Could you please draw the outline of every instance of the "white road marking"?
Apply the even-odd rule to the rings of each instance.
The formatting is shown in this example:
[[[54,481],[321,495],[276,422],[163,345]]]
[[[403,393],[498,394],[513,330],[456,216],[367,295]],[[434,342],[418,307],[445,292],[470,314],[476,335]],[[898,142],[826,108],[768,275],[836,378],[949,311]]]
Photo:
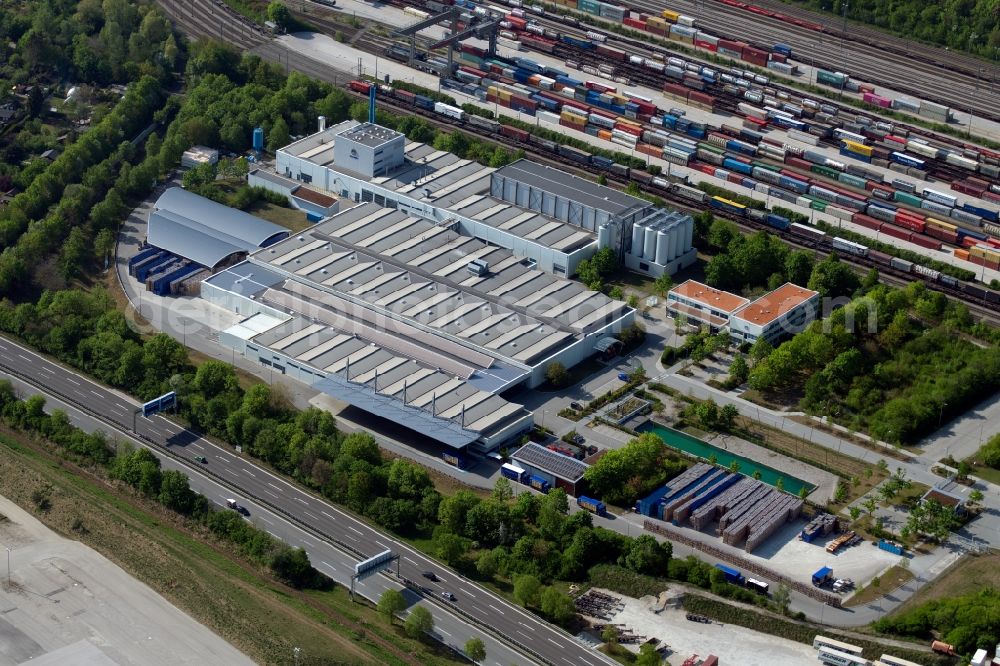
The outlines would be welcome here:
[[[268,485],[276,490],[282,490],[281,487],[278,486],[269,482],[266,484]]]
[[[198,443],[193,443],[189,445],[192,449],[200,450],[204,450],[202,446],[197,444]]]
[[[334,571],[336,571],[336,568],[331,565],[327,562],[325,561],[321,561],[321,563],[328,567],[330,569]]]
[[[375,540],[375,543],[383,547],[384,548],[388,549],[391,547],[387,545],[381,542],[382,541]]]
[[[250,476],[256,478],[256,475],[249,469],[244,469],[243,471]]]
[[[326,516],[332,519],[334,519],[336,518],[332,515],[326,512],[321,510],[321,513]]]
[[[275,525],[275,523],[267,518],[263,516],[259,516],[260,519],[267,523],[271,525]]]
[[[403,559],[412,564],[416,566],[418,563],[412,559],[406,556],[404,556]]]
[[[278,535],[273,532],[269,530],[266,530],[271,536],[275,538],[275,539],[282,540]]]
[[[279,499],[278,496],[273,493],[272,492],[265,489],[263,489],[263,492],[266,493],[272,497],[276,498],[274,499]]]
[[[304,514],[310,518],[314,520],[318,520],[318,518],[314,515],[309,512],[305,511]]]
[[[296,497],[296,500],[308,506],[308,502],[300,497]]]
[[[561,647],[559,643],[551,638],[548,638],[549,642],[550,642],[557,646],[557,647]]]
[[[29,362],[33,362],[31,361],[34,360],[22,354],[18,353],[18,356],[24,360]]]
[[[92,390],[89,392],[99,398],[101,398],[105,397],[104,395],[94,390]]]
[[[353,526],[352,525],[348,525],[348,529],[352,530],[353,531],[358,534],[363,534],[362,532]]]
[[[466,589],[459,586],[460,590],[467,595],[471,596],[475,596],[475,592],[471,592]]]
[[[66,377],[66,381],[77,386],[80,386],[79,382],[76,381],[70,377]]]
[[[439,628],[438,627],[438,631],[443,634],[448,636],[451,637],[451,634],[443,629]]]
[[[502,615],[504,614],[503,610],[492,605],[493,604],[488,604],[490,608],[491,608],[498,613]]]
[[[349,539],[353,541],[357,541],[359,540],[355,537],[349,534],[345,534],[345,536]]]

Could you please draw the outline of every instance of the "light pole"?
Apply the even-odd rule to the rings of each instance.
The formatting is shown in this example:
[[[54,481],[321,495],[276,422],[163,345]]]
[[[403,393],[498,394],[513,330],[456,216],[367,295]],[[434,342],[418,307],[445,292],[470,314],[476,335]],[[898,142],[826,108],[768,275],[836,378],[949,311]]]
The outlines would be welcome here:
[[[10,589],[11,585],[10,560],[11,550],[9,547],[5,547],[7,554],[7,585]]]

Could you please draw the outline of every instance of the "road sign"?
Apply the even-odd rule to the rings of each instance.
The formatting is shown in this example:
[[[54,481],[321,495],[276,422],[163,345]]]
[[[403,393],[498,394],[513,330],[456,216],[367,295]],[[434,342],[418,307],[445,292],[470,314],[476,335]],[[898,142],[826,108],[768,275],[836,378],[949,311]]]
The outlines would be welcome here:
[[[141,412],[144,417],[148,417],[164,410],[176,407],[176,393],[171,391],[142,405]]]
[[[355,577],[362,580],[375,574],[384,569],[387,565],[393,561],[394,557],[391,550],[386,550],[366,560],[360,562],[355,565]]]

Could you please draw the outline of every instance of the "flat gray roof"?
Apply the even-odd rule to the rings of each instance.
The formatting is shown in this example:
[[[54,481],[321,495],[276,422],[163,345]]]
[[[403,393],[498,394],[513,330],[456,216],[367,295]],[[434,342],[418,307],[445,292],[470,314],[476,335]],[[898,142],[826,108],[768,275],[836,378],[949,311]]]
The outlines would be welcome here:
[[[606,211],[614,215],[620,214],[627,209],[650,206],[649,202],[625,193],[567,173],[555,168],[525,159],[521,159],[497,170],[497,174],[525,183],[546,191],[552,192],[567,199],[579,202],[598,210]]]
[[[556,452],[534,443],[528,443],[512,454],[511,458],[532,467],[540,469],[564,480],[575,483],[582,479],[589,465],[576,459]]]
[[[363,123],[343,131],[337,135],[344,137],[353,141],[373,148],[390,142],[396,138],[405,136],[394,130],[374,124],[367,123]]]

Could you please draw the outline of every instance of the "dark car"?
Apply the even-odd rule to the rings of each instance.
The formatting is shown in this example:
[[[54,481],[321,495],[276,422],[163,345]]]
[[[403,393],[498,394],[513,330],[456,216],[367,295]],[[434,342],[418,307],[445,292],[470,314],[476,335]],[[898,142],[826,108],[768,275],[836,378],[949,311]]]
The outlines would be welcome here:
[[[576,402],[571,402],[570,404],[570,408],[577,411],[582,411],[583,409],[582,405],[580,403]]]
[[[208,460],[205,456],[196,456],[195,459],[198,462],[203,464],[207,464]]]
[[[422,576],[436,583],[439,579],[435,573],[431,571],[423,571]]]
[[[582,435],[578,434],[576,434],[573,438],[573,443],[577,444],[578,445],[584,444],[586,440],[585,439]]]

